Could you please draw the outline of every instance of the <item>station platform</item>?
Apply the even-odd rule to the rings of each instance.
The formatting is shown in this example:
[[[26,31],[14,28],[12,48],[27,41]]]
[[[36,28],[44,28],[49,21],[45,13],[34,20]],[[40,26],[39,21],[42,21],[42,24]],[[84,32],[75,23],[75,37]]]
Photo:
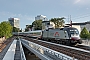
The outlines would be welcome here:
[[[4,49],[4,52],[0,53],[1,56],[3,57],[0,60],[26,60],[26,58],[25,58],[25,54],[24,54],[23,48],[22,48],[21,41],[18,40],[13,40],[13,42],[11,42],[10,44],[6,46],[7,49]],[[9,46],[10,45],[10,46]],[[3,54],[4,54],[4,55]],[[3,56],[2,55],[3,55]]]

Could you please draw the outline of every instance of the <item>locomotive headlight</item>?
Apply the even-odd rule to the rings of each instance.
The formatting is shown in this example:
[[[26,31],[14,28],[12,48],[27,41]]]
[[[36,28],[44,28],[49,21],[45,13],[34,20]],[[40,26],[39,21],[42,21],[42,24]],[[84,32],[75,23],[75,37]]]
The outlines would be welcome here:
[[[67,31],[64,31],[65,35]]]

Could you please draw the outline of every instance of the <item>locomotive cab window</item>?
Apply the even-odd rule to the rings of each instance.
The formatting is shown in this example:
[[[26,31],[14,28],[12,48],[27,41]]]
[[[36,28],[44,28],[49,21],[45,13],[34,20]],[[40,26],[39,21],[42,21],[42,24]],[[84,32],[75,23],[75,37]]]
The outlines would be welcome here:
[[[70,30],[70,34],[79,34],[78,30]]]
[[[67,28],[64,28],[64,31],[67,31],[69,36],[69,38],[73,35],[74,36],[75,35],[79,35],[79,31],[75,28],[71,27]]]
[[[50,25],[50,23],[47,23],[47,25]]]

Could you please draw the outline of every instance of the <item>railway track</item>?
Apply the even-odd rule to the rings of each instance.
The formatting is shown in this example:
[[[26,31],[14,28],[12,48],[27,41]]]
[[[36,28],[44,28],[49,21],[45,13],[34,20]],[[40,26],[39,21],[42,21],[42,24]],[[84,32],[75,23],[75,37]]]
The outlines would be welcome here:
[[[2,43],[0,43],[0,52],[2,52],[5,47],[16,37],[12,37],[8,39]]]
[[[43,42],[36,40],[28,38],[25,38],[25,39],[30,41],[41,45],[54,50],[67,55],[77,59],[80,60],[90,60],[90,52],[87,52],[73,49],[64,47],[65,46],[60,46],[56,45]],[[75,48],[74,46],[73,48]],[[79,48],[79,47],[78,46],[78,48]]]
[[[90,51],[90,47],[82,45],[75,45],[77,46],[73,45],[68,45],[69,46],[78,48]],[[67,46],[67,44],[60,43],[53,41],[52,43],[60,44],[65,45]],[[48,42],[49,42],[49,41],[48,40]]]
[[[78,48],[90,51],[90,47],[82,45],[76,45],[78,46],[72,45],[73,46],[69,45],[67,46],[69,46]],[[52,41],[52,43],[60,44],[62,44],[54,41]],[[28,38],[32,38],[34,37],[30,37]],[[65,45],[67,44],[63,44],[61,45]],[[34,39],[36,39],[35,37]],[[47,41],[47,40],[46,39],[46,41]],[[48,40],[48,42],[49,42],[49,41]]]
[[[86,50],[90,51],[90,47],[88,46],[80,45],[76,45],[78,46],[72,46],[70,47],[74,47]]]

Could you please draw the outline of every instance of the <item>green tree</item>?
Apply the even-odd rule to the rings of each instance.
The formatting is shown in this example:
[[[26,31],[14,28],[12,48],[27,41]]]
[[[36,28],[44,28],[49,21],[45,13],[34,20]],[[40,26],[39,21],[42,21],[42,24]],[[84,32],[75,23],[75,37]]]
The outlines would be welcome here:
[[[33,27],[34,25],[35,30],[41,30],[42,28],[42,20],[35,20],[32,24]]]
[[[88,36],[89,32],[87,31],[86,27],[84,27],[80,34],[81,39],[82,38],[86,38],[84,39],[88,38]]]
[[[2,23],[1,21],[0,28],[0,37],[4,37],[3,36],[7,38],[11,36],[12,36],[12,27],[8,21],[3,21]]]
[[[87,37],[89,40],[90,38],[90,32]]]
[[[25,31],[29,31],[29,29],[32,29],[32,25],[26,25]]]
[[[52,23],[53,21],[55,25],[55,29],[56,28],[62,27],[65,22],[64,19],[66,18],[62,17],[60,18],[51,18],[50,20]]]
[[[20,32],[22,32],[22,29],[20,29]]]
[[[29,31],[26,27],[25,29],[25,32]]]
[[[13,27],[13,32],[19,32],[21,30],[19,28]]]
[[[3,37],[5,33],[2,29],[3,29],[3,25],[1,23],[0,25],[0,37]]]

